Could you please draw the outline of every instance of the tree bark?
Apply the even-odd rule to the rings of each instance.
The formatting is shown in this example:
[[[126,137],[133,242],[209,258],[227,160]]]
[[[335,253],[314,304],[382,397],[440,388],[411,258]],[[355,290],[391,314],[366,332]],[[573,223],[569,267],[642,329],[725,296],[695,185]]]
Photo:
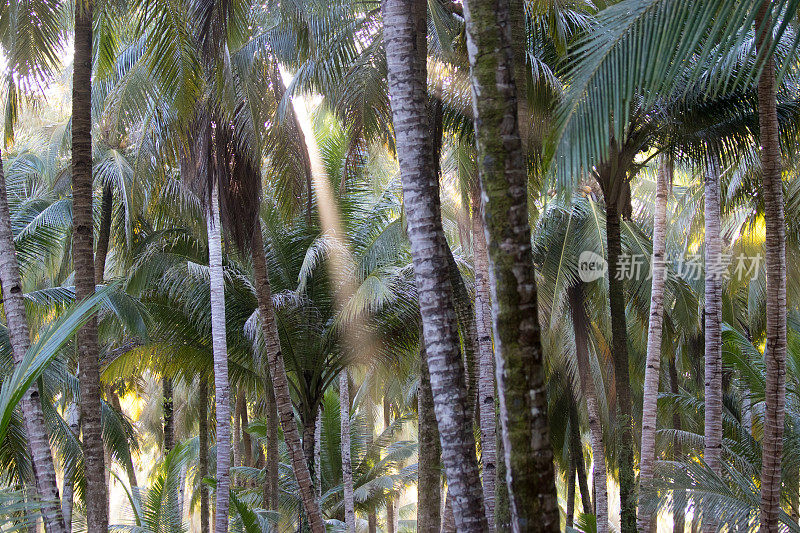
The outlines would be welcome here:
[[[199,427],[198,436],[199,444],[198,475],[200,479],[199,490],[200,488],[200,513],[201,533],[209,533],[210,529],[209,524],[209,501],[208,486],[202,481],[208,474],[208,447],[209,443],[208,420],[208,385],[206,379],[201,376],[199,380],[198,397],[199,395]]]
[[[91,94],[92,56],[92,22],[93,0],[84,0],[75,3],[72,111],[72,175],[73,197],[73,259],[76,301],[81,301],[94,293],[95,277],[93,240],[92,177]],[[87,533],[105,533],[108,526],[108,502],[105,478],[105,465],[101,418],[101,395],[99,379],[99,353],[97,333],[97,320],[94,316],[78,331],[77,338],[80,374],[81,410],[86,486],[85,496]]]
[[[472,414],[469,410],[464,366],[460,356],[458,332],[448,270],[446,242],[441,222],[439,188],[433,158],[432,142],[426,109],[427,92],[426,83],[427,44],[426,40],[427,4],[424,0],[384,0],[382,5],[389,91],[411,248],[436,415],[449,489],[453,494],[455,520],[461,532],[485,532],[487,527],[472,428]]]
[[[570,407],[570,426],[569,443],[571,456],[574,457],[574,467],[580,493],[583,512],[589,514],[592,510],[592,505],[589,493],[587,477],[585,467],[581,438],[577,404],[573,398]]]
[[[218,183],[213,183],[211,187],[211,195],[207,220],[211,298],[211,311],[213,358],[215,389],[216,427],[216,476],[217,480],[215,510],[215,533],[227,533],[228,527],[231,451],[231,426],[230,389],[228,375],[228,359],[226,337],[224,278],[222,259],[221,225],[219,212]]]
[[[63,489],[61,510],[64,521],[66,532],[72,532],[72,519],[74,504],[75,462],[71,461],[64,466]],[[79,406],[75,403],[71,401],[68,405],[66,413],[66,420],[70,430],[77,440],[80,438],[80,419]]]
[[[0,284],[2,284],[3,306],[15,364],[21,364],[30,346],[30,338],[22,288],[22,281],[17,261],[11,224],[11,215],[7,197],[6,183],[0,153]],[[38,385],[34,383],[23,396],[21,405],[26,435],[31,454],[33,471],[38,495],[42,502],[42,517],[48,533],[61,533],[66,531],[64,520],[60,512],[60,501],[54,465],[40,400]]]
[[[166,377],[162,377],[162,395],[163,401],[162,405],[164,424],[164,437],[163,448],[165,456],[174,448],[175,440],[174,412],[172,379]]]
[[[271,376],[267,368],[266,384],[267,434],[267,446],[266,467],[267,477],[266,484],[269,496],[267,500],[267,509],[274,510],[278,510],[279,494],[279,439],[278,428],[279,422],[274,391]]]
[[[576,358],[581,388],[586,404],[589,422],[589,426],[593,463],[593,484],[595,495],[594,507],[597,520],[597,533],[608,533],[608,512],[607,473],[605,461],[605,454],[599,404],[593,376],[589,359],[588,338],[588,327],[589,323],[584,304],[583,284],[579,283],[570,287],[568,293],[576,346]]]
[[[645,499],[648,495],[653,478],[653,472],[656,455],[655,443],[660,369],[663,316],[664,289],[666,274],[666,219],[669,191],[671,180],[671,164],[667,156],[662,156],[656,181],[656,194],[653,227],[653,241],[651,297],[648,331],[646,364],[643,395],[643,401],[638,522],[638,531],[649,531],[652,516],[643,510]]]
[[[315,485],[317,501],[321,504],[322,496],[322,487],[321,452],[321,446],[322,410],[320,405],[317,410],[314,425],[314,470],[312,474],[312,479]]]
[[[312,478],[303,454],[303,450],[291,400],[288,380],[281,351],[271,292],[260,224],[259,220],[253,232],[252,253],[255,287],[266,347],[268,363],[281,427],[289,453],[293,471],[298,484],[304,509],[313,533],[325,533],[325,527],[320,506],[315,494]],[[274,495],[277,503],[277,491]]]
[[[572,450],[570,448],[568,471],[566,476],[567,482],[566,508],[565,515],[565,525],[570,528],[573,527],[575,502],[575,459],[572,454]]]
[[[343,494],[345,514],[346,533],[355,533],[354,490],[351,457],[351,444],[350,433],[351,429],[350,418],[350,401],[348,371],[345,368],[340,374],[340,414],[341,436],[342,475],[343,479]]]
[[[475,275],[475,314],[478,343],[478,401],[481,442],[481,459],[483,470],[483,488],[485,509],[490,532],[495,530],[495,508],[497,469],[495,390],[495,361],[491,333],[491,309],[489,269],[484,226],[481,213],[481,204],[479,192],[475,191],[472,198],[473,260]]]
[[[241,391],[242,399],[242,408],[240,414],[240,426],[242,434],[242,446],[243,450],[242,457],[242,461],[244,466],[250,467],[254,466],[253,450],[251,437],[248,431],[249,421],[247,398],[244,390]]]
[[[110,184],[104,184],[103,189],[100,224],[98,234],[98,238],[95,256],[95,284],[100,285],[103,283],[107,256],[109,250],[110,234],[113,211],[113,191]]]
[[[674,350],[670,355],[668,368],[670,383],[670,392],[675,395],[679,392],[677,368]],[[684,533],[685,527],[685,509],[677,507],[673,504],[673,533]],[[677,434],[673,440],[673,460],[681,460],[682,456],[682,448]],[[676,410],[673,414],[673,428],[678,431],[682,429],[680,413]]]
[[[397,533],[396,501],[396,497],[390,493],[387,499],[386,505],[387,523],[387,533]],[[391,404],[386,396],[383,397],[383,417],[384,427],[388,429],[392,423],[392,419]]]
[[[713,472],[721,476],[722,428],[723,395],[722,384],[722,347],[721,330],[722,308],[722,253],[720,207],[720,175],[719,162],[715,155],[709,155],[705,175],[705,313],[705,393],[704,460]],[[717,524],[709,519],[704,519],[703,530],[710,533],[717,530]]]
[[[761,494],[761,527],[763,532],[772,533],[778,531],[780,506],[782,441],[784,424],[787,335],[786,259],[785,250],[785,224],[781,173],[782,169],[777,116],[775,61],[771,54],[766,60],[758,82],[758,103],[766,230],[766,338],[765,358],[766,374],[764,433],[762,444]],[[757,48],[760,54],[766,54],[771,45],[771,29],[770,0],[762,0],[756,20],[757,38]]]
[[[492,303],[500,411],[513,531],[558,531],[560,524],[547,417],[547,407],[537,310],[537,298],[528,220],[527,167],[519,126],[517,84],[511,33],[513,16],[508,1],[472,0],[464,3],[473,94],[473,104],[484,217],[492,279]]]
[[[441,505],[441,481],[440,448],[438,431],[435,417],[432,394],[430,386],[430,377],[423,345],[420,350],[420,381],[418,389],[418,414],[419,424],[418,439],[419,445],[417,531],[421,533],[439,533],[441,525],[440,509]]]
[[[620,271],[621,239],[621,218],[614,198],[606,197],[606,232],[608,257],[609,296],[612,333],[612,351],[614,363],[614,375],[621,434],[619,449],[619,474],[621,521],[621,532],[626,533],[634,533],[636,529],[636,510],[635,477],[633,469],[634,456],[633,443],[633,426],[628,357],[626,310],[623,279],[619,275]]]

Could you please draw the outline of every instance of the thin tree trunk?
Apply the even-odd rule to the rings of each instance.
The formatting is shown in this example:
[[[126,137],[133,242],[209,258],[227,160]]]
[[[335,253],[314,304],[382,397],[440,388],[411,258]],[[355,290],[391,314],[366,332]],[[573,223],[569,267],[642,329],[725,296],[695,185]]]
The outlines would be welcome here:
[[[172,380],[167,377],[162,377],[162,393],[163,403],[162,403],[164,427],[164,437],[163,448],[165,456],[174,448],[175,440],[173,392]]]
[[[396,498],[393,494],[390,494],[387,499],[386,505],[387,523],[387,533],[397,533],[397,529],[396,527],[397,523],[395,514]],[[383,401],[383,417],[384,426],[387,430],[391,426],[392,420],[391,404],[385,395]]]
[[[568,470],[566,477],[567,481],[567,487],[565,521],[566,526],[570,528],[573,527],[575,502],[575,459],[570,448]]]
[[[322,421],[321,419],[322,411],[320,406],[317,411],[315,419],[314,432],[314,474],[311,476],[315,483],[317,501],[321,504],[322,494],[322,485],[321,454],[321,433]]]
[[[373,451],[375,423],[374,412],[375,408],[373,400],[369,393],[365,397],[365,411],[367,430],[365,442],[366,448],[368,454],[374,455]],[[377,516],[373,509],[368,515],[368,533],[377,533]]]
[[[721,330],[722,306],[722,244],[721,240],[719,163],[715,155],[709,155],[705,177],[705,340],[705,401],[704,460],[712,471],[721,476],[722,428],[722,414],[723,408]],[[717,530],[716,522],[704,518],[703,530],[710,533]]]
[[[340,374],[340,414],[341,436],[342,475],[343,479],[343,494],[345,514],[346,533],[355,533],[354,487],[353,482],[351,455],[351,444],[350,433],[351,429],[350,418],[350,401],[348,371],[345,368]]]
[[[0,282],[2,286],[3,304],[15,365],[21,364],[30,346],[30,339],[19,268],[16,257],[5,178],[0,153]],[[54,465],[40,400],[38,385],[34,383],[24,395],[21,404],[27,441],[31,454],[33,471],[38,494],[42,502],[42,515],[48,533],[61,533],[65,531],[65,524],[60,511],[60,501]]]
[[[574,331],[576,347],[576,358],[582,393],[585,398],[589,422],[589,426],[593,463],[593,485],[595,494],[594,505],[597,518],[597,533],[608,533],[608,509],[607,476],[602,428],[597,393],[589,359],[588,338],[588,320],[584,303],[583,284],[578,284],[568,288],[571,315]]]
[[[491,333],[491,306],[488,258],[479,192],[475,191],[472,198],[473,210],[472,218],[473,250],[473,260],[475,275],[475,313],[478,342],[478,397],[481,443],[481,459],[483,470],[483,484],[484,502],[490,532],[495,530],[495,504],[496,492],[495,487],[497,476],[496,466],[497,456],[496,412],[495,407],[495,361]]]
[[[574,466],[581,498],[582,507],[584,513],[588,513],[592,512],[592,505],[589,493],[587,475],[586,473],[581,438],[579,420],[576,401],[573,399],[570,406],[570,433],[569,437],[571,454],[574,459]]]
[[[199,380],[198,398],[199,400],[199,429],[198,436],[199,444],[198,475],[200,479],[200,515],[201,533],[209,533],[209,497],[207,485],[202,481],[208,474],[208,446],[209,442],[208,421],[208,385],[206,379],[201,376]]]
[[[99,285],[103,283],[106,263],[109,247],[111,226],[113,210],[113,192],[110,184],[104,184],[103,191],[101,209],[101,214],[95,258],[95,284]]]
[[[620,270],[621,242],[621,217],[614,199],[606,197],[606,230],[608,257],[609,297],[612,332],[612,351],[614,363],[614,375],[621,434],[618,453],[619,461],[619,470],[621,529],[622,533],[634,533],[636,529],[636,504],[633,443],[633,426],[627,342],[627,330],[624,282],[618,274]]]
[[[75,3],[72,112],[72,177],[73,199],[73,258],[76,301],[81,301],[93,294],[95,289],[95,276],[93,243],[91,102],[92,46],[92,22],[93,0],[87,0]],[[80,373],[81,411],[86,487],[85,493],[87,533],[105,533],[108,526],[108,501],[105,474],[106,470],[102,435],[98,340],[97,335],[97,320],[94,316],[79,331],[77,337]]]
[[[72,519],[74,504],[74,497],[75,469],[76,465],[74,461],[69,461],[64,467],[63,490],[61,509],[66,532],[72,532]],[[66,418],[70,430],[77,440],[80,436],[80,419],[79,406],[74,402],[70,402],[67,407]]]
[[[278,427],[279,423],[272,380],[268,369],[267,368],[266,384],[267,434],[267,444],[266,467],[267,478],[266,483],[267,490],[269,495],[266,502],[266,508],[272,510],[278,510],[279,494],[279,442]]]
[[[427,91],[426,73],[427,45],[426,38],[427,4],[425,0],[384,0],[382,5],[389,88],[398,156],[400,167],[411,248],[436,415],[449,489],[453,494],[455,520],[461,532],[486,532],[487,526],[472,427],[473,415],[469,412],[464,364],[460,356],[458,332],[448,269],[446,242],[441,222],[439,188],[433,158],[432,142],[426,109]]]
[[[217,480],[215,510],[215,533],[227,533],[228,527],[231,451],[231,428],[230,389],[228,377],[228,359],[226,337],[224,278],[222,261],[221,232],[217,182],[211,185],[211,195],[207,220],[211,295],[211,312],[215,391],[216,425],[216,476]]]
[[[301,500],[313,533],[325,533],[325,527],[320,506],[315,494],[312,478],[303,454],[303,450],[292,406],[288,380],[281,351],[278,331],[273,308],[271,291],[259,220],[253,232],[252,255],[255,287],[265,342],[270,374],[275,395],[277,411],[292,465],[292,469],[300,489]],[[274,495],[277,503],[277,491]]]
[[[316,435],[317,423],[317,416],[313,416],[309,414],[302,419],[302,445],[304,457],[311,479],[314,489],[314,498],[318,506],[320,501],[319,495],[317,489],[319,485],[319,473],[317,469],[316,453],[317,443]]]
[[[656,453],[655,445],[662,337],[664,290],[666,271],[666,216],[671,175],[671,164],[667,156],[662,156],[656,181],[656,195],[653,226],[653,243],[651,297],[648,331],[646,364],[643,395],[643,403],[638,521],[637,528],[641,531],[649,531],[652,515],[642,509],[650,494]]]
[[[251,467],[254,466],[252,443],[251,437],[248,431],[249,422],[249,418],[247,400],[244,390],[241,391],[242,399],[242,408],[240,412],[240,426],[242,434],[242,446],[243,450],[242,455],[242,462],[243,466]]]
[[[674,350],[669,356],[669,365],[668,369],[670,384],[670,392],[676,395],[679,391],[677,369]],[[685,529],[685,509],[681,507],[677,507],[673,501],[673,533],[684,533]],[[682,449],[679,438],[676,434],[673,440],[673,460],[681,460],[682,456]],[[676,410],[673,414],[673,428],[679,431],[682,427],[680,413]]]
[[[780,506],[782,443],[784,424],[787,335],[787,319],[785,225],[781,171],[781,161],[776,100],[775,61],[771,54],[766,60],[758,82],[758,103],[766,230],[766,338],[765,359],[766,375],[764,431],[762,443],[761,496],[761,529],[767,533],[778,532]],[[771,45],[771,31],[770,0],[763,0],[756,18],[757,36],[757,48],[760,54],[766,54]]]
[[[430,377],[424,352],[424,343],[422,343],[420,357],[420,381],[418,391],[418,412],[419,424],[418,439],[419,445],[417,531],[421,533],[439,533],[441,525],[440,509],[441,505],[441,472],[440,455],[441,451],[433,404],[433,399],[430,387]]]
[[[517,81],[524,87],[525,80],[516,80],[514,58],[510,1],[469,0],[464,4],[473,94],[473,103],[484,218],[493,283],[492,301],[498,389],[513,531],[558,531],[560,526],[552,453],[549,440],[546,397],[537,309],[537,298],[528,220],[526,159],[519,126]]]

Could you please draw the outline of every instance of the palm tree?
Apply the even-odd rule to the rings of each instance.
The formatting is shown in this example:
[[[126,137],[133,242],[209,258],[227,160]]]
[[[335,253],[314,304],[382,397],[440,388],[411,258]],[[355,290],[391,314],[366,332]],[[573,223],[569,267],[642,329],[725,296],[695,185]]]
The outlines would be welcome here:
[[[537,312],[537,301],[528,217],[527,172],[517,113],[518,96],[515,82],[524,86],[525,80],[515,80],[509,5],[498,9],[492,3],[479,1],[466,2],[465,16],[470,54],[471,79],[473,88],[480,180],[483,199],[483,216],[494,283],[492,299],[497,359],[497,380],[500,402],[500,416],[507,471],[506,475],[513,528],[531,531],[557,531],[560,524],[554,478],[552,451],[549,440],[541,344]]]
[[[416,0],[411,4],[394,0],[385,0],[382,5],[390,98],[408,225],[408,229],[423,326],[423,332],[444,464],[456,522],[460,531],[486,531],[487,526],[472,430],[472,413],[468,411],[465,372],[459,349],[458,329],[450,286],[447,250],[441,220],[439,190],[431,146],[426,105],[426,1]]]
[[[345,513],[346,533],[355,533],[355,510],[353,490],[353,483],[350,434],[351,429],[350,422],[350,401],[348,372],[345,368],[340,374],[339,390],[340,396],[341,443],[342,455],[342,473],[344,488],[344,499]]]
[[[0,283],[3,289],[3,305],[9,334],[13,350],[15,364],[19,366],[30,346],[30,338],[22,291],[22,282],[17,262],[11,225],[11,216],[7,196],[6,181],[0,155]],[[59,494],[49,440],[41,405],[38,384],[33,384],[21,402],[26,433],[32,457],[36,486],[43,505],[43,518],[48,532],[59,533],[66,531],[63,518],[59,513]]]
[[[767,318],[765,360],[767,370],[766,383],[766,394],[761,481],[761,526],[765,532],[778,531],[778,515],[780,508],[782,443],[784,426],[786,354],[787,339],[786,252],[785,224],[781,172],[781,162],[776,101],[775,62],[771,52],[772,42],[772,2],[765,0],[760,3],[755,20],[758,52],[765,62],[758,81],[758,109],[766,227],[766,282],[767,290],[766,313]]]
[[[92,24],[93,0],[84,0],[75,3],[75,22],[72,109],[72,174],[73,196],[73,264],[75,272],[75,297],[80,301],[94,294],[95,278],[93,240],[92,136],[91,131]],[[86,520],[89,533],[105,532],[108,525],[108,503],[105,476],[105,463],[100,406],[101,398],[99,367],[99,356],[96,319],[90,319],[78,334],[81,401],[81,415],[86,483]]]
[[[639,482],[640,486],[639,505],[637,526],[640,531],[649,531],[651,516],[642,511],[643,492],[652,480],[654,463],[656,454],[655,450],[656,416],[660,371],[663,317],[664,290],[666,271],[666,236],[667,208],[672,177],[671,161],[666,157],[662,156],[656,183],[656,199],[653,226],[653,250],[651,299],[647,341],[647,355],[643,395],[641,453]]]
[[[440,454],[441,450],[434,409],[433,399],[430,384],[430,376],[427,364],[427,358],[424,353],[420,353],[420,374],[418,390],[418,427],[419,461],[417,523],[417,530],[421,533],[439,533],[441,529],[441,507]]]

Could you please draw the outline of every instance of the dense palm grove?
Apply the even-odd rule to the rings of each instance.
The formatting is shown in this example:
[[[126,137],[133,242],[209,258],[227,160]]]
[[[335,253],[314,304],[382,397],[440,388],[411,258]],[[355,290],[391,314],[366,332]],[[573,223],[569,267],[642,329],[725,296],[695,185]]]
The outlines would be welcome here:
[[[800,531],[800,278],[795,266],[800,258],[800,0],[619,0],[133,0],[6,0],[0,7],[0,66],[4,119],[0,179],[0,380],[0,531],[206,533],[289,531],[398,532]]]

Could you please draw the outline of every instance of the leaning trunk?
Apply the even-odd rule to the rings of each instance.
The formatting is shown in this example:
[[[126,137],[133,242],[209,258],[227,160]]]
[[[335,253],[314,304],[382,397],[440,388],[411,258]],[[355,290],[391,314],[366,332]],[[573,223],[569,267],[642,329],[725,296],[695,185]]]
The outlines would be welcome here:
[[[720,198],[719,163],[714,155],[709,155],[705,178],[705,310],[705,400],[704,461],[716,475],[721,475],[722,429],[722,413],[723,409],[721,333],[722,301],[722,279],[723,267],[721,253]],[[707,532],[717,531],[717,527],[714,521],[704,518],[703,530]]]
[[[469,0],[464,4],[473,95],[473,104],[485,227],[492,278],[492,304],[496,354],[496,370],[511,517],[513,530],[558,531],[560,522],[547,417],[547,404],[538,318],[537,299],[527,204],[527,166],[518,117],[517,81],[524,87],[525,79],[516,80],[513,48],[511,10],[508,2]]]
[[[91,98],[92,50],[92,20],[93,0],[88,0],[75,3],[72,115],[73,257],[75,291],[76,301],[80,301],[95,293],[95,277],[93,241],[92,174]],[[108,503],[105,476],[106,471],[102,436],[99,355],[96,318],[92,317],[79,331],[77,336],[81,401],[81,411],[86,487],[85,496],[87,533],[105,533],[108,526]]]
[[[651,293],[643,399],[640,471],[640,485],[638,519],[638,531],[649,531],[652,516],[642,508],[650,494],[656,452],[655,444],[662,336],[664,290],[666,271],[665,255],[666,251],[666,216],[669,188],[671,180],[671,164],[665,155],[661,162],[656,181],[656,197],[654,215]]]
[[[605,461],[605,454],[599,404],[593,375],[589,358],[588,339],[588,328],[589,324],[584,304],[583,284],[577,284],[568,289],[569,301],[576,345],[576,358],[582,394],[585,398],[588,416],[593,463],[593,486],[595,494],[594,502],[598,533],[608,533],[608,512],[607,473]]]
[[[24,394],[21,405],[28,446],[31,452],[32,464],[38,495],[42,502],[42,515],[48,533],[65,533],[65,524],[60,511],[60,501],[54,465],[40,399],[38,386],[35,382]],[[4,172],[0,153],[0,283],[2,287],[4,311],[15,364],[21,364],[30,346],[30,340],[19,268],[16,258]]]
[[[418,417],[419,423],[418,440],[419,444],[417,528],[418,533],[439,533],[441,522],[440,514],[441,500],[441,474],[440,455],[441,451],[433,404],[433,399],[430,387],[430,378],[423,346],[420,355],[420,380],[418,390]]]
[[[270,286],[259,220],[253,232],[252,254],[255,287],[265,342],[267,359],[281,427],[290,457],[292,469],[300,490],[301,501],[313,533],[325,533],[325,527],[320,506],[317,500],[310,471],[303,455],[303,449],[292,406],[288,380],[281,351]],[[277,504],[277,491],[273,495]]]
[[[608,258],[609,297],[612,333],[612,350],[614,366],[614,374],[621,435],[618,453],[619,461],[619,471],[621,526],[622,533],[634,533],[636,529],[636,508],[633,439],[633,426],[627,343],[627,327],[625,309],[625,300],[623,280],[620,275],[621,237],[621,218],[615,201],[606,197],[606,230]]]
[[[215,513],[215,533],[227,533],[229,508],[231,446],[230,407],[230,392],[228,376],[228,363],[226,337],[224,278],[222,262],[221,235],[218,195],[218,184],[214,183],[211,188],[211,195],[207,220],[211,295],[211,312],[213,359],[215,390],[217,461],[216,465],[217,479]]]
[[[199,380],[198,401],[199,399],[199,428],[198,435],[199,445],[198,470],[200,497],[200,515],[201,533],[209,533],[210,529],[209,524],[209,503],[208,486],[202,481],[208,474],[208,446],[209,442],[208,421],[208,385],[205,378],[201,376]]]
[[[473,238],[473,260],[475,275],[475,314],[478,344],[478,402],[481,442],[481,459],[483,470],[483,483],[484,503],[490,531],[495,531],[496,465],[497,458],[496,441],[495,380],[495,361],[491,334],[491,309],[488,255],[481,212],[480,197],[477,191],[473,196],[472,232]]]
[[[350,401],[348,373],[346,369],[340,373],[340,413],[341,435],[341,447],[342,469],[346,533],[355,533],[354,490],[351,457],[351,444],[350,433],[351,429],[350,420]]]
[[[267,427],[267,443],[266,470],[267,478],[265,488],[267,495],[265,499],[265,508],[272,510],[278,510],[279,482],[279,442],[278,427],[279,423],[272,380],[268,369],[266,370],[267,376],[265,385],[266,391]]]
[[[427,4],[425,0],[384,0],[382,5],[389,88],[398,155],[416,283],[418,290],[424,337],[436,414],[449,489],[453,495],[455,521],[462,532],[485,532],[487,527],[472,426],[473,414],[469,411],[464,365],[460,356],[458,330],[448,272],[447,246],[441,222],[440,197],[426,107],[427,93],[426,71],[427,49],[426,34]]]
[[[787,319],[785,227],[781,171],[781,160],[776,102],[775,60],[771,55],[766,60],[758,84],[758,103],[766,230],[766,340],[765,359],[766,375],[764,429],[762,445],[761,494],[761,530],[770,533],[778,530],[780,508],[782,443],[784,424],[787,335]],[[756,21],[757,33],[757,46],[759,53],[766,54],[771,46],[770,0],[762,0]]]

